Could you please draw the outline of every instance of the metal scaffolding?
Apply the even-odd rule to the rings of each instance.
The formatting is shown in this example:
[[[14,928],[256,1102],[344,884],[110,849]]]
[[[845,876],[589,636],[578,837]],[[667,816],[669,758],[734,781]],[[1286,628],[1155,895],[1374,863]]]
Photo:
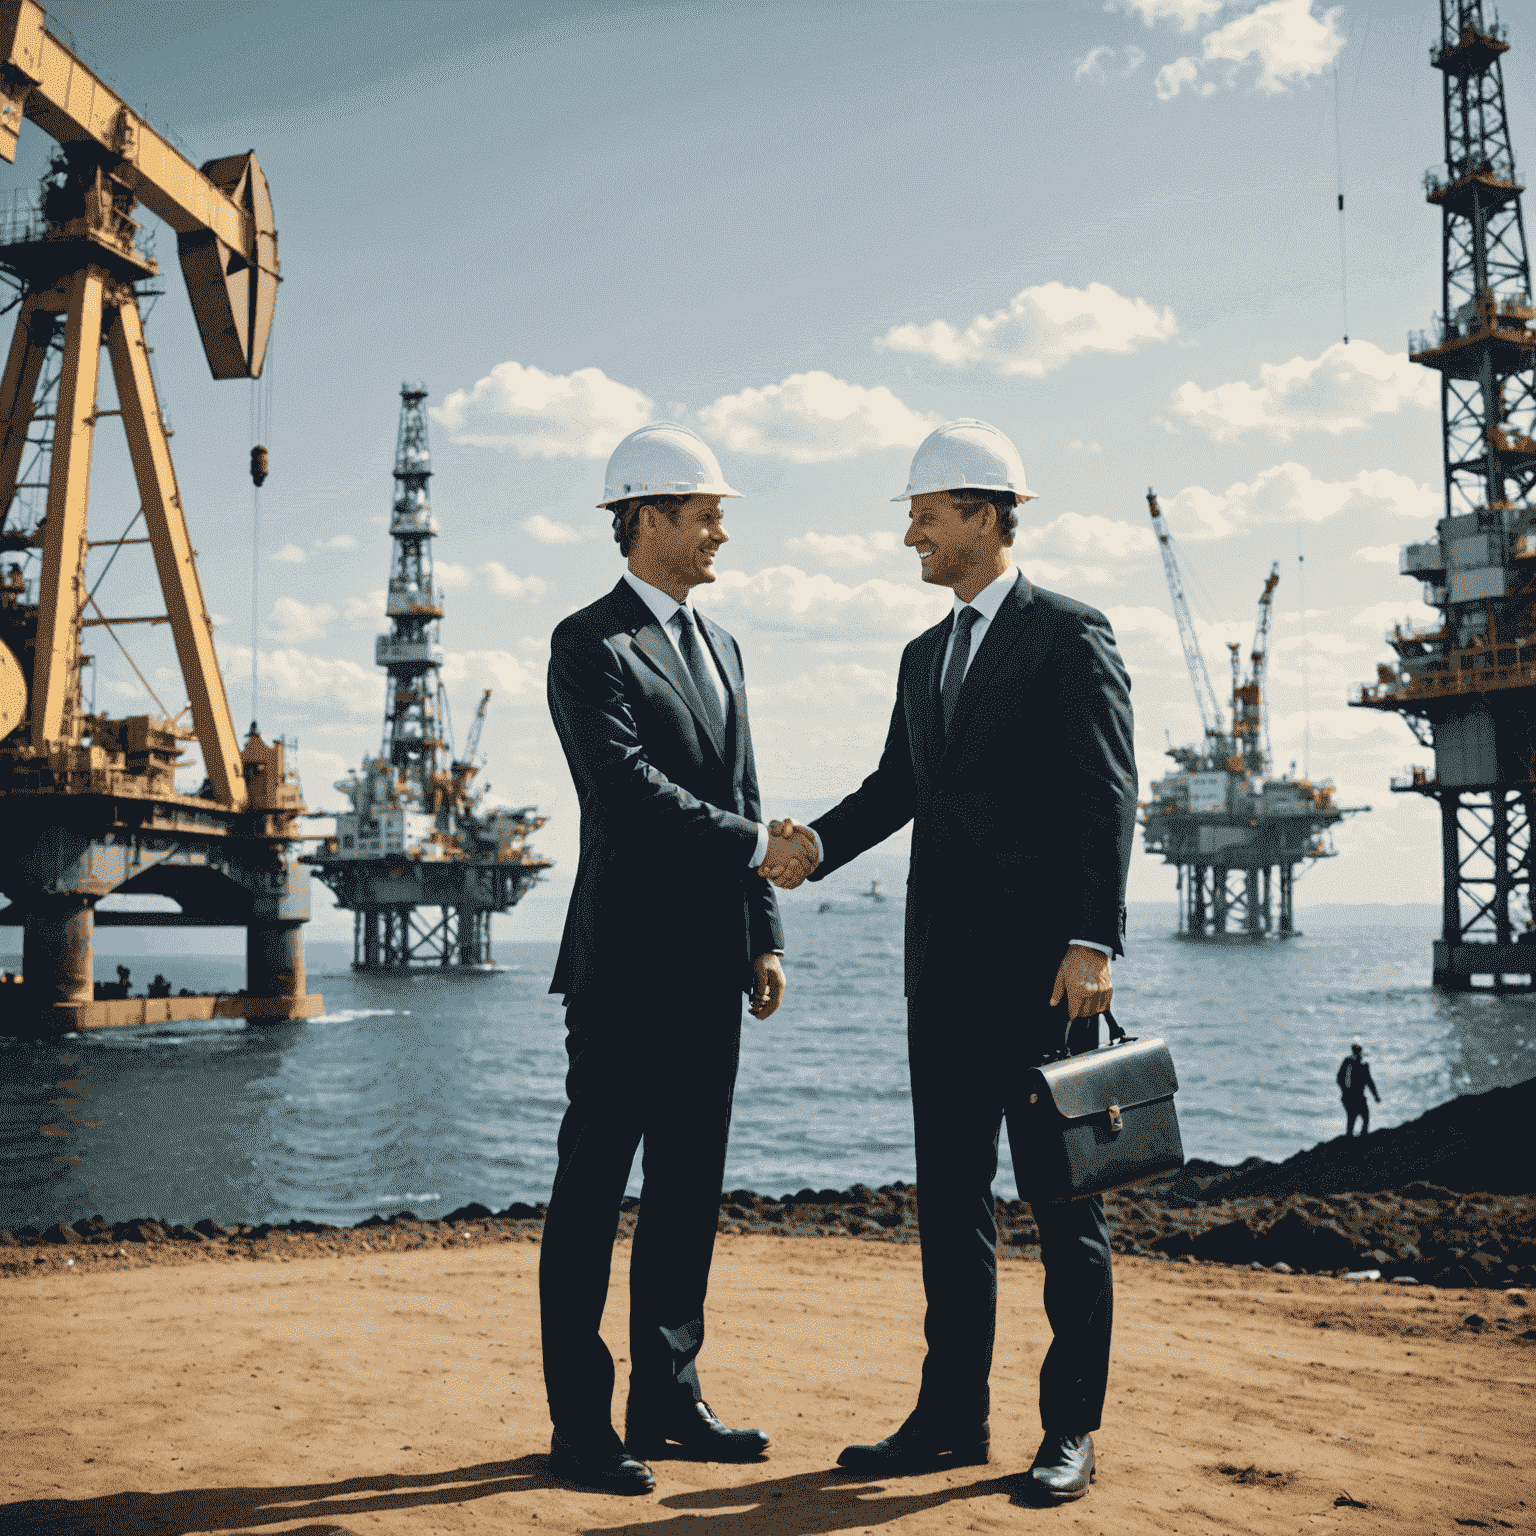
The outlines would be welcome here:
[[[1423,582],[1425,603],[1442,611],[1441,622],[1425,630],[1402,624],[1386,634],[1396,659],[1378,666],[1376,683],[1356,689],[1351,704],[1402,714],[1420,744],[1435,749],[1434,769],[1415,768],[1392,782],[1394,792],[1422,794],[1440,802],[1444,883],[1442,937],[1434,946],[1434,985],[1464,991],[1478,978],[1497,989],[1536,989],[1536,923],[1531,904],[1530,809],[1536,786],[1536,539],[1531,528],[1536,476],[1536,337],[1530,264],[1502,74],[1508,34],[1477,0],[1441,0],[1441,30],[1429,61],[1443,76],[1445,166],[1426,173],[1427,201],[1442,210],[1442,308],[1430,331],[1409,334],[1410,358],[1441,375],[1445,511],[1434,540],[1402,549],[1400,571]]]

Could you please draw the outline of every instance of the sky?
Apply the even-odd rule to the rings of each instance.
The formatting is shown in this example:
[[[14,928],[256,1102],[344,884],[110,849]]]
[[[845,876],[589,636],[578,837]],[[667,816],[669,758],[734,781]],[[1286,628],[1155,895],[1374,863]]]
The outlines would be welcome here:
[[[678,419],[709,440],[743,499],[729,504],[718,580],[694,599],[742,643],[765,808],[807,818],[853,789],[879,758],[902,646],[946,611],[948,593],[923,589],[897,501],[915,445],[942,420],[981,416],[1015,439],[1033,490],[1014,550],[1030,579],[1099,607],[1111,618],[1132,675],[1142,793],[1201,728],[1144,499],[1153,486],[1177,540],[1211,676],[1223,690],[1229,639],[1248,643],[1269,565],[1281,568],[1269,667],[1276,764],[1336,782],[1338,804],[1373,807],[1338,829],[1339,856],[1306,873],[1297,903],[1438,900],[1436,807],[1388,790],[1390,776],[1428,757],[1399,719],[1346,707],[1350,685],[1373,680],[1389,623],[1432,616],[1397,567],[1398,545],[1430,537],[1441,506],[1438,388],[1404,353],[1439,301],[1439,213],[1424,203],[1422,173],[1443,158],[1434,0],[1326,6],[1318,0],[763,4],[326,4],[62,0],[49,13],[84,57],[198,161],[254,148],[271,184],[284,275],[263,384],[211,381],[167,230],[158,232],[164,291],[146,323],[236,723],[250,720],[254,585],[261,729],[293,739],[308,805],[339,808],[334,782],[380,744],[384,678],[371,662],[389,564],[388,516],[401,381],[429,389],[447,686],[462,739],[480,689],[494,689],[482,743],[491,804],[538,805],[552,874],[496,931],[500,938],[556,937],[575,870],[579,812],[544,700],[549,633],[560,618],[609,591],[623,567],[599,501],[608,451],[645,420]],[[1536,145],[1536,20],[1514,9],[1505,73],[1517,154]],[[91,537],[113,538],[138,505],[122,443],[98,430]],[[132,671],[99,645],[97,706],[118,714],[155,710]],[[129,646],[170,709],[183,702],[167,634],[140,626]],[[106,612],[140,612],[153,566],[125,551],[100,594]],[[253,391],[270,400],[271,474],[255,508],[247,467]],[[35,188],[49,141],[30,123],[0,190]],[[1173,900],[1174,872],[1137,848],[1131,900]],[[341,938],[351,926],[318,885],[312,938]],[[849,875],[896,869],[897,839]],[[1347,195],[1343,272],[1337,193]]]

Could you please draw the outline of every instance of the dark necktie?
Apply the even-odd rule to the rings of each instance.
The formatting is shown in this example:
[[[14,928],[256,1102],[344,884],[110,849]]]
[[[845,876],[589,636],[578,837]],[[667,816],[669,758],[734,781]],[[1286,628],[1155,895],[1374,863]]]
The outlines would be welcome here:
[[[725,725],[716,688],[703,657],[695,632],[692,617],[686,606],[679,606],[676,615],[679,626],[679,650],[692,679],[708,724],[718,745],[723,745],[725,738]]]
[[[982,616],[979,610],[968,605],[961,608],[954,621],[952,652],[942,680],[941,698],[944,726],[947,734],[961,692],[971,648],[971,632],[973,626]]]

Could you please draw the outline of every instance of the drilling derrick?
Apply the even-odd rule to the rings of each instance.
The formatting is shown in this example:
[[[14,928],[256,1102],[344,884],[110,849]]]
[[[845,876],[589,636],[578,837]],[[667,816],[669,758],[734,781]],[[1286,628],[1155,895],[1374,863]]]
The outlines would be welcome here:
[[[1401,714],[1420,744],[1434,749],[1434,767],[1414,767],[1392,781],[1393,792],[1419,794],[1439,801],[1443,871],[1442,935],[1433,950],[1433,983],[1446,990],[1465,990],[1480,976],[1499,989],[1531,990],[1536,983],[1536,938],[1531,901],[1531,833],[1536,805],[1536,539],[1531,526],[1536,467],[1536,309],[1502,75],[1508,35],[1478,0],[1441,0],[1441,28],[1429,60],[1443,79],[1445,165],[1425,174],[1427,201],[1442,212],[1442,298],[1432,331],[1409,334],[1410,360],[1437,371],[1441,378],[1444,509],[1434,540],[1401,549],[1400,572],[1422,582],[1424,601],[1442,616],[1429,626],[1397,625],[1385,636],[1396,657],[1377,668],[1377,681],[1352,691],[1351,705]]]
[[[146,208],[171,228],[213,378],[260,378],[279,279],[269,186],[253,153],[192,164],[53,35],[36,0],[0,0],[0,157],[13,164],[24,118],[58,144],[36,203],[15,203],[0,235],[0,270],[15,289],[17,314],[0,390],[0,800],[7,835],[0,852],[1,923],[23,928],[24,974],[0,1015],[5,1032],[26,1034],[175,1019],[311,1017],[322,999],[306,995],[301,926],[308,918],[308,883],[292,857],[303,796],[285,765],[285,744],[235,736],[138,302],[158,273],[134,215]],[[163,979],[142,998],[93,979],[93,931],[103,926],[244,926],[247,934],[247,987],[241,996],[171,996]],[[93,627],[129,657],[135,626],[169,624],[186,704],[173,714],[138,675],[161,712],[113,719],[86,703],[84,633]],[[97,423],[116,417],[124,430],[140,502],[132,520],[88,536],[90,468]],[[131,574],[147,545],[154,565],[137,569],[136,613],[110,615],[96,596],[111,565]],[[175,783],[183,746],[196,742],[207,777],[195,794]],[[114,894],[168,897],[175,909],[147,912],[96,907]],[[97,405],[104,346],[117,396],[113,409]]]
[[[375,660],[387,672],[383,738],[380,753],[336,785],[352,807],[336,817],[336,833],[308,862],[353,917],[355,970],[484,969],[492,965],[490,918],[514,906],[551,863],[528,850],[527,839],[545,822],[533,809],[479,811],[486,789],[473,785],[480,766],[474,761],[491,690],[482,695],[463,755],[455,755],[447,738],[448,707],[440,676],[443,657],[437,643],[444,605],[433,574],[432,543],[438,531],[429,496],[431,469],[424,386],[402,385],[390,529],[393,545],[386,609],[391,632],[376,639]]]
[[[1247,679],[1242,676],[1240,643],[1230,643],[1232,678],[1230,729],[1226,728],[1197,639],[1165,515],[1150,489],[1147,498],[1165,569],[1173,607],[1204,728],[1202,745],[1168,749],[1179,769],[1151,786],[1152,799],[1142,807],[1144,847],[1178,869],[1179,935],[1192,939],[1250,941],[1296,937],[1293,896],[1297,865],[1335,856],[1330,829],[1345,817],[1370,808],[1335,807],[1333,783],[1270,774],[1266,672],[1273,596],[1280,579],[1278,564],[1273,565],[1260,594]]]

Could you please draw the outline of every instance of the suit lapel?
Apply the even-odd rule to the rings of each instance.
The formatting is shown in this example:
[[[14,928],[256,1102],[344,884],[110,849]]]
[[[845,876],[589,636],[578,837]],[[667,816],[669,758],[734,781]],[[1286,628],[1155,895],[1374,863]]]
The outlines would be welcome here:
[[[1021,572],[992,621],[966,674],[945,741],[942,761],[948,761],[974,719],[981,701],[986,697],[1016,649],[1026,637],[1030,628],[1026,615],[1033,598],[1033,586]]]
[[[942,714],[938,689],[938,676],[951,622],[947,614],[944,621],[926,633],[914,650],[907,690],[907,710],[912,729],[910,733],[918,744],[925,761],[927,775],[931,776],[938,763],[943,747]]]
[[[745,767],[746,732],[742,724],[746,718],[746,701],[744,679],[737,664],[736,649],[729,635],[717,624],[695,609],[698,626],[728,692],[730,708],[726,725],[728,738],[724,756],[729,760],[733,759],[733,772],[736,782],[740,783]]]
[[[634,649],[674,690],[697,724],[701,741],[709,742],[723,763],[726,757],[725,743],[717,739],[694,686],[675,648],[651,610],[622,577],[614,594],[622,601],[627,599],[627,617],[631,619],[630,632]]]

